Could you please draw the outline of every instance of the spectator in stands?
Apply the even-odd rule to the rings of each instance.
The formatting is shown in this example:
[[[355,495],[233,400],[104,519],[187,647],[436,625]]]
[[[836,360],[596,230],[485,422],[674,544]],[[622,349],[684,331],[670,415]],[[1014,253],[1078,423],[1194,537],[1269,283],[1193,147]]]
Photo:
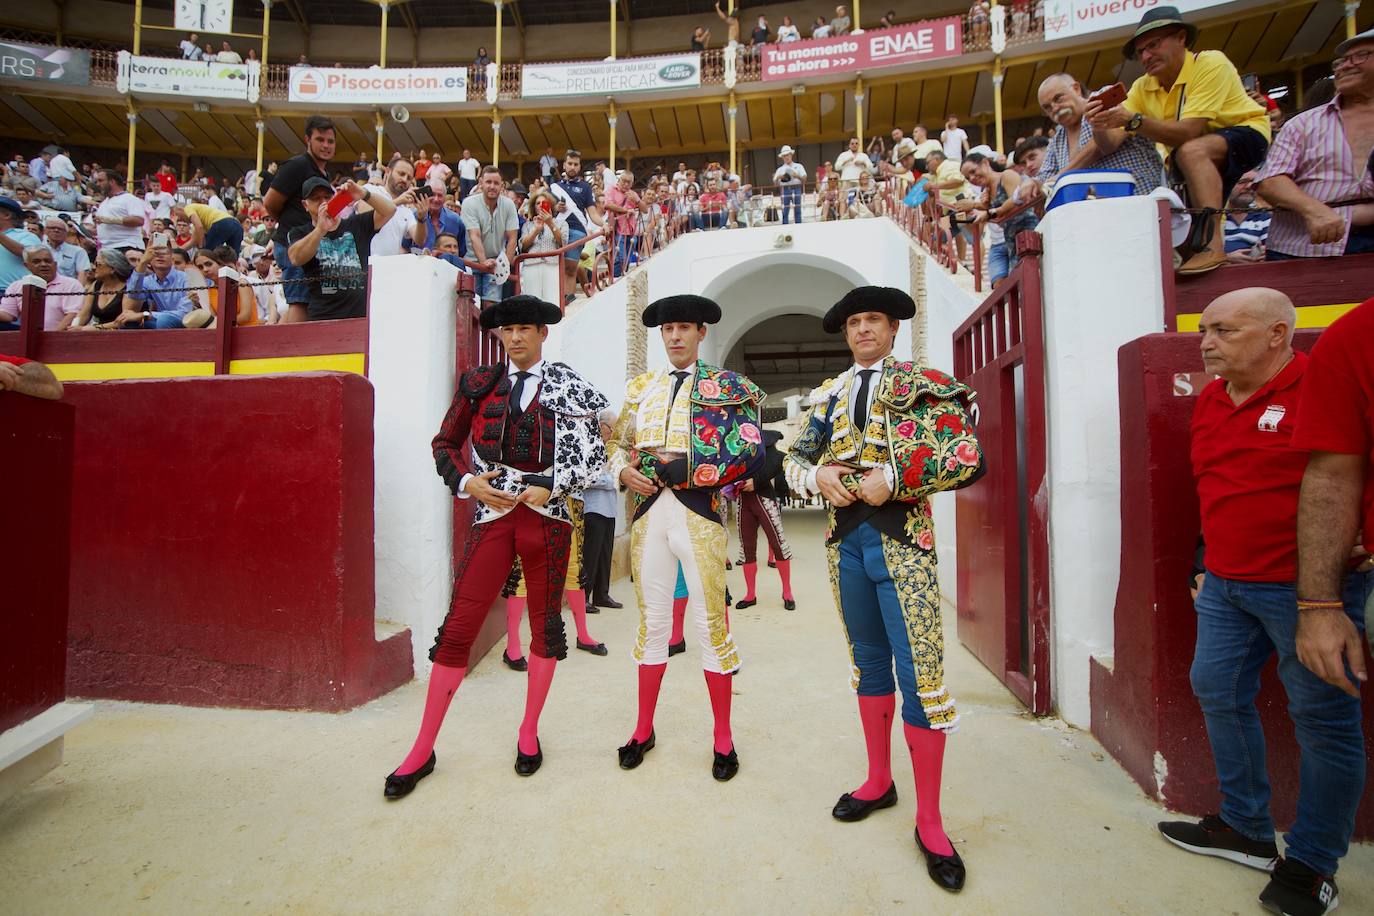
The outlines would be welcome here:
[[[829,23],[821,16],[817,16],[814,21],[812,31],[810,36],[812,39],[827,38],[831,36],[831,31]]]
[[[460,184],[460,190],[457,198],[460,202],[466,199],[478,182],[481,171],[481,163],[465,148],[457,168]]]
[[[17,201],[8,197],[0,197],[0,284],[6,287],[28,273],[23,257],[26,249],[43,244],[39,237],[22,227],[26,212]],[[13,316],[7,319],[0,317],[0,323],[16,320]]]
[[[950,160],[957,164],[961,161],[963,156],[969,151],[970,147],[967,133],[961,128],[957,117],[951,115],[947,117],[945,129],[941,132],[940,139],[942,149],[946,159]]]
[[[427,179],[428,171],[432,164],[426,149],[421,148],[416,159],[414,164],[415,176],[416,181],[422,183],[427,183]],[[466,149],[463,156],[467,155]]]
[[[990,42],[990,7],[987,0],[974,0],[969,10],[968,19],[969,26],[974,46],[978,49],[984,49]],[[959,157],[952,157],[957,161]]]
[[[719,0],[716,0],[715,7],[718,17],[727,23],[727,46],[733,47],[739,45],[740,31],[740,24],[738,16],[733,11],[728,13],[722,9]]]
[[[694,52],[700,52],[706,50],[710,36],[710,28],[699,26],[694,29],[690,42],[690,50]]]
[[[846,7],[841,5],[836,7],[835,16],[830,22],[830,36],[836,37],[848,34],[851,30],[851,21]]]
[[[273,237],[275,263],[282,269],[284,284],[283,291],[289,306],[285,322],[299,322],[307,320],[311,292],[304,280],[305,272],[291,261],[288,251],[290,234],[297,228],[311,226],[312,220],[302,200],[302,190],[307,179],[318,177],[328,180],[326,166],[333,158],[337,147],[334,123],[323,115],[310,115],[305,122],[304,131],[305,151],[283,162],[277,170],[264,199],[264,207],[278,224]]]
[[[493,61],[489,55],[486,47],[479,47],[474,59],[473,67],[475,75],[474,82],[479,90],[484,90],[486,85],[486,76],[488,65]]]
[[[602,217],[591,186],[581,177],[581,153],[574,149],[568,149],[565,154],[563,165],[563,177],[551,185],[550,189],[559,203],[556,209],[560,220],[566,227],[566,245],[586,237],[594,228],[602,226]],[[565,275],[575,284],[581,252],[575,245],[564,254]]]
[[[48,181],[48,164],[56,150],[54,146],[43,147],[39,155],[29,161],[29,173],[40,185]]]
[[[44,364],[18,356],[0,354],[0,390],[44,399],[57,400],[61,398],[63,393],[63,385]]]
[[[551,183],[555,180],[558,167],[558,161],[551,146],[546,148],[539,161],[540,174],[545,183]]]
[[[791,213],[793,223],[801,223],[801,202],[807,174],[804,166],[795,161],[795,152],[790,145],[784,145],[779,152],[782,163],[775,172],[773,182],[781,188],[782,208],[782,223],[787,224]]]
[[[288,255],[292,264],[302,268],[309,283],[308,317],[310,321],[363,317],[367,315],[366,272],[373,236],[394,216],[395,206],[390,199],[350,180],[341,186],[356,200],[369,203],[373,210],[341,219],[330,216],[326,204],[334,196],[334,188],[325,177],[311,176],[302,189],[302,198],[312,221],[312,225],[295,227],[290,233]]]
[[[75,280],[84,286],[92,264],[84,248],[69,242],[70,229],[67,221],[56,216],[47,218],[44,222],[45,243],[53,253],[59,274]]]
[[[894,28],[896,24],[895,20],[896,14],[894,10],[888,10],[880,19],[879,28],[884,29]]]
[[[279,282],[281,273],[275,267],[272,247],[265,246],[253,257],[253,271],[248,279],[258,284],[251,287],[257,312],[259,325],[276,325],[283,319],[288,307]]]
[[[1257,177],[1261,192],[1275,207],[1267,256],[1271,260],[1374,252],[1374,203],[1331,206],[1339,201],[1374,198],[1374,160],[1370,156],[1374,135],[1374,28],[1338,45],[1332,68],[1336,94],[1329,102],[1296,115],[1280,130]]]
[[[1139,59],[1146,73],[1134,82],[1123,105],[1104,110],[1098,101],[1088,104],[1086,114],[1094,130],[1120,129],[1139,134],[1169,150],[1169,162],[1187,182],[1189,206],[1220,209],[1238,179],[1263,161],[1269,144],[1270,126],[1264,108],[1247,95],[1236,69],[1222,51],[1189,52],[1197,37],[1197,26],[1184,22],[1176,7],[1161,6],[1148,10],[1122,52],[1127,59]],[[1207,249],[1192,256],[1178,269],[1181,275],[1205,273],[1227,263],[1218,216]]]
[[[441,153],[436,150],[426,177],[426,181],[433,193],[444,195],[449,178],[453,172],[447,164],[443,162]]]
[[[243,63],[243,59],[237,52],[233,50],[229,42],[225,40],[221,43],[221,48],[214,58],[220,63],[231,64],[239,64]]]
[[[54,145],[54,153],[48,165],[48,177],[50,181],[56,179],[65,179],[70,182],[76,182],[78,178],[77,170],[66,149],[60,146]]]
[[[861,172],[857,184],[852,188],[845,192],[842,218],[846,219],[861,218],[868,218],[874,215],[874,202],[877,190],[869,172]]]
[[[1050,139],[1042,135],[1033,135],[1018,144],[1015,148],[1009,166],[1025,177],[1036,178],[1041,172],[1047,155]],[[1023,191],[1029,186],[1023,186]]]
[[[374,194],[387,196],[393,203],[396,211],[373,237],[371,242],[370,253],[373,258],[401,254],[413,244],[423,246],[426,232],[420,224],[420,204],[413,176],[413,167],[407,159],[396,159],[387,173],[384,185],[368,185]],[[369,212],[372,208],[368,204],[358,203],[354,212]]]
[[[1331,523],[1353,517],[1353,503],[1326,508],[1320,539],[1338,549],[1328,602],[1301,611],[1293,581],[1299,576],[1297,541],[1299,493],[1309,458],[1294,438],[1309,360],[1291,347],[1297,312],[1288,297],[1272,289],[1240,289],[1213,300],[1200,316],[1201,346],[1205,369],[1220,376],[1200,393],[1191,423],[1191,455],[1200,503],[1205,569],[1196,598],[1197,633],[1191,680],[1206,722],[1221,794],[1220,812],[1199,821],[1162,822],[1158,827],[1167,839],[1188,851],[1230,859],[1274,874],[1259,899],[1268,911],[1321,915],[1338,904],[1333,875],[1348,846],[1364,784],[1365,756],[1358,689],[1352,685],[1332,686],[1303,665],[1296,641],[1309,613],[1332,615],[1354,631],[1344,607],[1362,606],[1371,589],[1368,574],[1341,576],[1354,539],[1354,522],[1338,543]],[[1274,654],[1301,753],[1297,814],[1280,859],[1275,842],[1262,728],[1255,704],[1262,669]]]
[[[211,250],[227,245],[237,251],[243,246],[243,228],[241,223],[230,214],[204,204],[191,203],[174,208],[173,213],[176,219],[185,219],[191,226],[193,238],[192,243],[196,248]]]
[[[755,54],[760,51],[762,45],[768,43],[770,35],[770,29],[767,17],[760,14],[757,18],[755,27],[752,29],[750,37],[750,48]]]
[[[227,246],[222,246],[212,250],[203,248],[196,254],[195,263],[197,268],[211,285],[218,281],[222,268],[229,267],[237,277],[238,251]],[[218,287],[208,289],[208,308],[196,308],[183,318],[183,325],[188,328],[201,328],[214,326],[219,312]],[[234,324],[240,326],[259,324],[256,303],[251,287],[242,283],[236,290],[237,303]]]
[[[115,321],[116,327],[161,329],[182,328],[184,317],[193,310],[193,301],[186,291],[189,281],[186,273],[173,267],[170,250],[162,245],[150,245],[140,255],[126,286],[123,312]]]
[[[81,301],[80,311],[68,330],[101,330],[116,328],[115,323],[124,310],[124,296],[127,283],[133,272],[133,267],[122,252],[111,249],[104,249],[97,253],[85,297]]]
[[[939,192],[940,201],[947,208],[953,209],[962,202],[972,200],[973,194],[961,171],[959,164],[945,156],[943,150],[933,150],[927,157],[927,178],[930,189]],[[967,233],[951,214],[949,228],[955,242],[958,256],[961,261],[966,259],[967,249]]]
[[[468,195],[462,202],[462,218],[468,232],[468,247],[473,259],[484,267],[486,272],[478,272],[475,296],[485,303],[493,303],[501,299],[501,287],[504,277],[498,282],[495,272],[500,258],[504,255],[507,268],[514,261],[518,227],[518,219],[514,205],[503,193],[504,182],[497,166],[489,165],[482,169],[480,181],[480,193]]]
[[[860,175],[872,172],[874,166],[868,155],[861,150],[859,138],[855,136],[850,138],[847,149],[841,152],[834,162],[839,174],[839,191],[842,196],[846,194],[848,190],[857,187]]]
[[[436,250],[439,237],[445,234],[454,235],[458,240],[458,255],[466,254],[466,235],[463,221],[457,212],[447,207],[445,198],[431,192],[425,199],[426,206],[417,228],[412,230],[412,241],[425,249]]]
[[[784,15],[778,30],[777,39],[778,43],[788,43],[800,40],[801,37],[798,29],[790,15]]]
[[[1029,35],[1031,27],[1031,14],[1027,0],[1014,0],[1010,14],[1011,28],[1011,37],[1018,39],[1023,39]]]
[[[43,322],[43,329],[47,331],[66,330],[80,312],[84,290],[76,280],[57,273],[56,261],[51,250],[42,243],[26,248],[23,254],[23,261],[29,275],[36,276],[46,283]],[[20,278],[8,284],[0,301],[0,324],[20,325],[24,279]]]
[[[199,44],[199,35],[196,33],[191,33],[179,42],[179,47],[183,59],[195,61],[202,59],[203,53]]]
[[[1227,211],[1223,225],[1225,236],[1225,249],[1228,259],[1238,263],[1246,263],[1264,260],[1271,215],[1269,209],[1254,209],[1257,203],[1254,187],[1254,172],[1245,174],[1237,184],[1227,202]]]
[[[1126,170],[1130,172],[1135,182],[1134,195],[1147,195],[1164,184],[1163,165],[1154,143],[1138,132],[1130,133],[1118,127],[1095,131],[1085,114],[1087,103],[1080,84],[1068,73],[1057,73],[1043,79],[1038,91],[1039,106],[1057,126],[1049,142],[1049,148],[1037,179],[1041,186],[1049,188],[1062,171],[1089,168]]]
[[[212,62],[217,60],[217,53],[211,42],[206,42],[202,49],[202,58],[203,60]]]
[[[109,247],[131,252],[143,251],[145,245],[142,232],[145,217],[145,206],[143,201],[126,190],[125,178],[121,173],[103,168],[95,175],[97,186],[104,199],[97,208],[94,217],[99,241],[102,247]]]
[[[926,159],[930,152],[944,149],[940,140],[929,137],[927,129],[922,124],[917,124],[913,129],[912,139],[915,143],[915,164],[918,171],[924,172],[927,168]]]
[[[3,183],[4,188],[8,191],[15,192],[21,189],[25,189],[31,192],[36,192],[40,186],[40,182],[31,173],[29,163],[21,160],[7,166]]]
[[[1023,181],[1029,181],[1012,169],[1000,170],[995,168],[991,159],[983,153],[971,151],[960,166],[961,174],[967,182],[984,190],[984,197],[971,210],[974,232],[980,232],[983,224],[990,220],[999,223],[1002,229],[1007,274],[1017,267],[1016,236],[1023,231],[1036,229],[1038,222],[1034,209],[1018,199],[1017,193]]]
[[[604,202],[606,212],[613,215],[616,234],[616,243],[614,263],[614,276],[619,276],[629,265],[631,252],[636,251],[639,242],[637,230],[640,197],[632,190],[634,174],[625,169],[620,174],[615,185],[606,192]]]
[[[724,227],[726,223],[728,202],[725,192],[721,190],[717,179],[711,177],[707,182],[707,191],[700,196],[704,229],[716,229]]]
[[[519,244],[521,253],[532,254],[553,251],[565,245],[565,227],[559,223],[555,211],[556,199],[547,189],[541,189],[530,197],[526,210],[526,217]],[[527,259],[522,262],[519,274],[521,292],[554,303],[561,302],[559,257]]]

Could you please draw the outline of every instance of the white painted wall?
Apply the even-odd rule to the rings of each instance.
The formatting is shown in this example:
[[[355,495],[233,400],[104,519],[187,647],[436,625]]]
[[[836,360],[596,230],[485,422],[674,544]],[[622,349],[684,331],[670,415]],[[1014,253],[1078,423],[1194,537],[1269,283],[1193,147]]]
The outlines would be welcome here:
[[[1162,285],[1157,205],[1151,198],[1136,197],[1071,204],[1052,211],[1038,226],[1044,240],[1043,277],[1047,372],[1052,649],[1054,701],[1066,722],[1085,728],[1090,727],[1089,658],[1112,655],[1114,608],[1119,575],[1120,535],[1120,471],[1117,351],[1122,345],[1143,335],[1164,330]]]
[[[417,675],[429,671],[427,652],[450,603],[452,551],[452,496],[435,470],[430,444],[451,402],[455,386],[456,268],[437,259],[403,255],[373,259],[368,374],[375,391],[374,429],[376,616],[410,627]]]

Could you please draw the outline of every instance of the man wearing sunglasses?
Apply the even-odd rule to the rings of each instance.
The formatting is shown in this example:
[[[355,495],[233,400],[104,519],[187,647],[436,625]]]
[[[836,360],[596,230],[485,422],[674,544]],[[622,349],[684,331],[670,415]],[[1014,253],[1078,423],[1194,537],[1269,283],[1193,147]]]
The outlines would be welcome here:
[[[1267,246],[1267,259],[1274,260],[1374,252],[1374,202],[1341,204],[1345,201],[1374,200],[1374,57],[1374,28],[1338,44],[1332,66],[1336,94],[1331,101],[1299,114],[1285,124],[1257,177],[1258,191],[1275,206]]]

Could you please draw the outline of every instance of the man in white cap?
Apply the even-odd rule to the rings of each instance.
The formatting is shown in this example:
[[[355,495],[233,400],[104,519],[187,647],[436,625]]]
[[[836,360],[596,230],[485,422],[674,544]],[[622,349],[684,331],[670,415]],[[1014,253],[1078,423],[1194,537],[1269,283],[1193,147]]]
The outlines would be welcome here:
[[[782,222],[786,225],[789,221],[789,207],[792,214],[792,222],[801,223],[801,200],[807,173],[804,166],[794,161],[795,152],[790,145],[784,145],[778,153],[783,162],[774,173],[774,184],[780,185],[782,200]]]
[[[1374,132],[1374,28],[1338,44],[1331,69],[1336,93],[1330,102],[1297,115],[1284,124],[1256,178],[1259,193],[1274,206],[1266,253],[1269,260],[1374,252],[1374,206],[1333,206],[1337,201],[1374,198],[1374,177],[1370,166]]]

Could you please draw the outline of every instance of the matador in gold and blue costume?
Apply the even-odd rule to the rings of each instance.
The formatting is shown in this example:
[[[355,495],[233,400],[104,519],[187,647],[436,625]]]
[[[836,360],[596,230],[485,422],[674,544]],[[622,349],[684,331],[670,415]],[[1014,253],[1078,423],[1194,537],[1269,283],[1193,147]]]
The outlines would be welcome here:
[[[688,606],[697,636],[715,723],[713,777],[724,782],[739,770],[730,727],[731,676],[741,666],[726,615],[725,563],[727,535],[720,518],[721,490],[755,476],[763,466],[765,451],[759,416],[765,393],[743,375],[706,364],[696,357],[708,325],[720,320],[720,306],[701,296],[679,295],[657,300],[642,313],[645,326],[660,328],[669,360],[668,368],[641,374],[627,384],[625,403],[607,447],[610,474],[632,492],[631,563],[642,616],[632,656],[639,667],[639,717],[632,738],[618,751],[620,767],[633,770],[654,745],[653,715],[668,656],[675,583],[680,569],[688,587]]]
[[[915,305],[908,294],[892,288],[862,287],[846,295],[824,318],[826,332],[844,331],[856,364],[811,392],[811,412],[783,464],[788,486],[798,493],[825,496],[830,503],[826,545],[831,580],[851,658],[852,678],[869,753],[869,779],[858,789],[841,797],[832,814],[839,820],[856,821],[897,801],[890,765],[890,743],[896,688],[903,694],[902,717],[915,768],[918,803],[917,837],[933,880],[950,891],[962,887],[965,868],[944,834],[939,812],[939,781],[946,733],[959,719],[944,679],[944,644],[929,495],[969,484],[981,474],[982,456],[967,413],[972,391],[943,372],[893,358],[891,349],[902,320],[914,317]]]

